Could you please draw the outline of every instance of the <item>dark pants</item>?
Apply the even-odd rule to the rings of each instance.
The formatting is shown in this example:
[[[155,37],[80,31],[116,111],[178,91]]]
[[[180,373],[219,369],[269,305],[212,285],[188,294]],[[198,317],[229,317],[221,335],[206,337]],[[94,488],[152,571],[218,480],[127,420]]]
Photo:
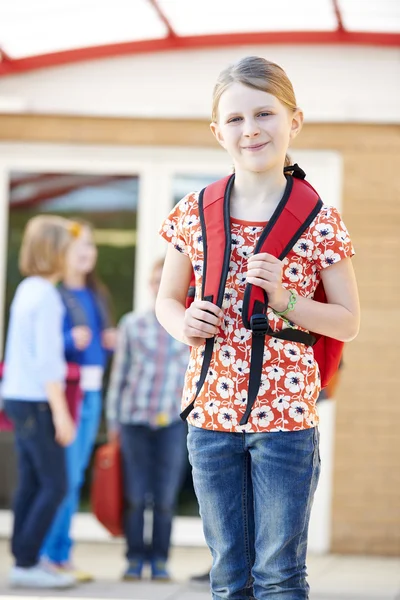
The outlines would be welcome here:
[[[151,496],[153,504],[153,531],[150,560],[167,560],[169,550],[173,515],[176,501],[186,463],[186,425],[180,421],[168,426],[155,430],[143,425],[121,425],[121,444],[123,464],[125,505],[124,528],[127,541],[127,560],[145,560],[146,556],[144,540],[144,513],[147,497]]]
[[[36,402],[13,400],[5,400],[5,412],[14,424],[18,472],[18,485],[14,501],[14,524],[12,538],[12,551],[18,567],[29,567],[37,564],[41,547],[59,506],[66,494],[67,486],[65,451],[55,440],[55,431],[48,402]]]

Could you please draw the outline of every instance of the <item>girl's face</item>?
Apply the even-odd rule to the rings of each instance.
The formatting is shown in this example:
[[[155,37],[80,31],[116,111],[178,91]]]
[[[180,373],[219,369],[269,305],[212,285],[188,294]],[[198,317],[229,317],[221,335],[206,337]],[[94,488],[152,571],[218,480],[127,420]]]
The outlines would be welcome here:
[[[83,226],[80,235],[70,245],[67,255],[67,268],[77,273],[83,274],[87,274],[94,270],[97,260],[97,249],[94,243],[92,231],[87,227]]]
[[[293,113],[273,95],[247,86],[240,83],[232,83],[223,93],[220,99],[218,109],[218,123],[211,123],[211,129],[221,146],[225,148],[233,160],[236,170],[240,169],[252,172],[264,172],[276,167],[281,171],[283,167],[286,153],[291,141],[301,129],[304,114],[298,109]]]

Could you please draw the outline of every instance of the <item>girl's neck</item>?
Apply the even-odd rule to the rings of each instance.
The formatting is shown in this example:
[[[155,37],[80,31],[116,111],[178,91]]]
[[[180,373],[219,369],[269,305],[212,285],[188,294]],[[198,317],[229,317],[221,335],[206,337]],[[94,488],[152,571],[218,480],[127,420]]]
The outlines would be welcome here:
[[[262,221],[269,220],[283,195],[287,182],[281,168],[279,171],[273,170],[263,173],[255,173],[238,170],[235,174],[235,181],[231,199],[231,215],[237,218],[252,221]]]
[[[86,287],[86,278],[85,274],[75,272],[67,270],[62,280],[65,287],[73,289],[80,289]]]

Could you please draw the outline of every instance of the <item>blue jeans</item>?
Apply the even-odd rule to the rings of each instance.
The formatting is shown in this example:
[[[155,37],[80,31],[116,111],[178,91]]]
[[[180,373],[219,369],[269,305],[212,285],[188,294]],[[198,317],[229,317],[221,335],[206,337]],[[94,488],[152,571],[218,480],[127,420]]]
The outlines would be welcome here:
[[[99,426],[101,415],[102,399],[100,390],[85,392],[82,403],[76,438],[72,444],[66,448],[66,453],[68,477],[68,490],[66,498],[59,509],[43,546],[41,554],[56,563],[64,563],[69,561],[71,549],[73,544],[70,534],[72,519],[79,507],[80,491],[84,480],[85,472],[90,460],[93,450]]]
[[[67,477],[65,459],[65,449],[55,441],[55,431],[48,401],[38,402],[12,400],[5,400],[5,412],[14,425],[18,475],[18,484],[14,501],[14,521],[11,548],[18,567],[31,567],[38,563],[41,546],[53,519],[67,491]]]
[[[124,527],[127,544],[127,560],[145,560],[147,554],[144,541],[144,513],[147,498],[151,494],[153,509],[153,533],[149,560],[167,560],[169,551],[172,523],[176,501],[187,460],[185,442],[187,431],[185,424],[180,421],[155,430],[143,425],[121,425],[121,445],[123,465],[125,507]]]
[[[252,433],[215,432],[189,426],[188,445],[190,461],[192,465],[194,485],[200,508],[205,537],[213,557],[213,564],[210,575],[213,600],[243,600],[254,596],[258,600],[304,600],[309,598],[309,587],[306,580],[306,559],[308,526],[313,497],[317,486],[320,468],[319,447],[319,434],[317,428],[290,432]]]

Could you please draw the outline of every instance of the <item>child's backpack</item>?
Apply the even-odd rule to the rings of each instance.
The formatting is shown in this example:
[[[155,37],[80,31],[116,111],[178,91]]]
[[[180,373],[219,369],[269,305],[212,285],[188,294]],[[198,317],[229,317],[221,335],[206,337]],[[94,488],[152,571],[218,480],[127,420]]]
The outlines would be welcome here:
[[[245,290],[242,314],[243,325],[252,332],[252,344],[247,405],[245,413],[240,422],[241,426],[247,422],[258,393],[261,379],[265,337],[269,336],[284,340],[297,342],[313,347],[314,355],[319,367],[322,388],[326,386],[338,368],[343,350],[343,342],[324,336],[288,327],[276,332],[270,327],[267,316],[268,297],[265,291],[258,286],[247,284]],[[208,186],[199,193],[199,209],[204,249],[204,259],[201,298],[222,307],[231,253],[230,198],[235,176],[231,175]],[[284,169],[293,176],[286,175],[288,181],[285,193],[271,218],[259,237],[254,253],[269,253],[282,261],[316,217],[323,205],[316,190],[306,181],[304,172],[297,164]],[[180,415],[184,421],[193,409],[197,397],[207,377],[212,356],[215,338],[208,338],[206,342],[201,372],[194,399]],[[312,299],[326,304],[326,297],[322,282],[320,282]],[[194,300],[194,278],[193,276],[187,299],[187,307]]]

